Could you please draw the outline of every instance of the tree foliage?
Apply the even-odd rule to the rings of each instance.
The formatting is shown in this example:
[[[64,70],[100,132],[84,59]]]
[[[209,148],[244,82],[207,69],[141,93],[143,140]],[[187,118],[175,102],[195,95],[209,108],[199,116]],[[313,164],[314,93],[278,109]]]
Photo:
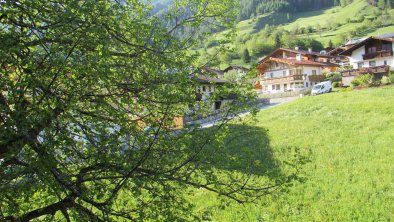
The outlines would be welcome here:
[[[249,51],[246,47],[243,52],[242,58],[245,63],[249,63],[251,62],[251,58],[249,52]]]
[[[159,221],[192,220],[191,205],[184,197],[191,188],[203,188],[239,202],[250,201],[268,193],[295,178],[293,174],[274,180],[259,180],[251,174],[240,175],[235,172],[213,169],[212,165],[213,159],[202,154],[208,145],[220,150],[222,136],[227,132],[224,124],[204,130],[192,126],[176,130],[172,129],[174,118],[181,116],[194,107],[196,83],[190,74],[194,73],[195,57],[185,52],[202,33],[197,30],[202,25],[227,26],[231,21],[234,5],[232,1],[177,0],[169,7],[167,13],[160,18],[151,15],[151,7],[143,1],[106,1],[98,3],[94,0],[74,1],[5,1],[0,2],[0,218],[11,221],[27,221],[35,219],[51,219],[69,221],[155,220]],[[237,100],[229,104],[242,104],[243,100],[251,97],[250,91],[244,87],[230,85],[212,94],[213,99],[223,97],[231,93],[237,95]],[[176,33],[185,28],[193,29],[193,35],[180,39]],[[238,106],[227,107],[226,114],[235,113]],[[206,111],[199,106],[195,111],[197,116]]]

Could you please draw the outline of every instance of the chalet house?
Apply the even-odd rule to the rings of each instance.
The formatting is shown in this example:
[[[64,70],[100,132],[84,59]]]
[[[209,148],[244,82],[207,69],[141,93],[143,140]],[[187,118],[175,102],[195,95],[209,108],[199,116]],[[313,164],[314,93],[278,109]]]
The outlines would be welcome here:
[[[327,51],[327,54],[332,56],[334,57],[334,61],[337,65],[338,64],[343,67],[344,66],[349,66],[349,58],[343,55],[341,55],[341,53],[352,47],[362,41],[366,39],[367,38],[363,38],[359,39],[351,39],[349,40],[344,44],[338,47],[331,50]]]
[[[231,65],[229,66],[225,69],[223,70],[225,77],[230,71],[234,71],[238,74],[237,75],[239,78],[246,75],[249,71],[250,70],[246,68],[238,65]]]
[[[203,67],[200,72],[196,73],[195,78],[196,76],[196,81],[200,84],[197,86],[196,93],[196,100],[199,101],[208,101],[211,95],[220,87],[227,83],[227,80],[223,79],[223,71],[215,69],[208,67]],[[212,111],[218,110],[222,108],[227,102],[235,98],[230,98],[231,96],[227,97],[229,98],[221,98],[216,101],[212,105]]]
[[[261,60],[258,64],[257,68],[259,80],[256,82],[255,89],[256,91],[264,93],[274,93],[290,91],[298,91],[309,88],[325,79],[323,72],[329,72],[336,71],[339,65],[332,63],[334,57],[323,52],[313,52],[312,49],[305,50],[301,50],[297,47],[294,49],[279,48]]]
[[[375,37],[370,37],[363,40],[344,51],[338,55],[346,56],[349,60],[349,68],[341,70],[342,77],[342,81],[344,86],[349,86],[352,80],[356,77],[368,73],[374,75],[374,79],[380,79],[382,76],[387,74],[389,70],[394,71],[394,61],[393,57],[394,45],[394,34],[391,34],[383,36]]]

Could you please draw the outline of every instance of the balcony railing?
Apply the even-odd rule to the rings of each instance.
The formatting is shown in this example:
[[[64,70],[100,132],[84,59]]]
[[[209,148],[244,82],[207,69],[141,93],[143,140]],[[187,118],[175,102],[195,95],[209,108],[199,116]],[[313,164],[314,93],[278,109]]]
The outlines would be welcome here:
[[[322,81],[326,78],[325,77],[324,75],[311,75],[307,78],[309,78],[309,81],[318,82]]]
[[[349,76],[356,76],[369,73],[371,74],[375,74],[386,73],[389,71],[389,66],[385,65],[383,66],[367,67],[358,69],[348,70],[341,71],[342,76],[346,77]]]
[[[266,84],[274,83],[278,83],[287,82],[298,80],[303,80],[303,75],[291,75],[293,76],[288,76],[272,78],[265,79],[264,78],[262,82]]]
[[[374,59],[372,58],[383,57],[388,57],[393,55],[393,51],[391,50],[381,50],[383,51],[379,51],[372,53],[367,53],[363,55],[363,60]]]

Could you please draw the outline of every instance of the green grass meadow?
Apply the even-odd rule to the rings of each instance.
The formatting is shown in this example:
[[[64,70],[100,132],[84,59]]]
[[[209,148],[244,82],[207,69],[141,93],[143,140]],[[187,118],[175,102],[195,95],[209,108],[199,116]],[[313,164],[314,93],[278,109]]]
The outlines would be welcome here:
[[[251,162],[262,161],[261,168],[267,168],[274,167],[276,172],[280,171],[285,174],[287,169],[282,167],[281,163],[291,157],[290,147],[297,147],[302,152],[309,153],[310,162],[304,165],[300,173],[306,180],[302,182],[296,182],[285,192],[276,192],[263,198],[256,204],[240,204],[225,201],[214,194],[203,190],[196,190],[190,198],[195,205],[197,211],[207,221],[390,221],[394,220],[394,86],[361,90],[355,90],[348,92],[336,92],[317,96],[301,98],[295,101],[259,112],[255,119],[246,118],[248,122],[245,126],[234,125],[230,136],[236,137],[235,142],[229,143],[223,159],[239,160],[233,168],[242,172],[242,164],[247,165]],[[263,169],[260,173],[268,172]],[[269,177],[273,175],[264,175]]]

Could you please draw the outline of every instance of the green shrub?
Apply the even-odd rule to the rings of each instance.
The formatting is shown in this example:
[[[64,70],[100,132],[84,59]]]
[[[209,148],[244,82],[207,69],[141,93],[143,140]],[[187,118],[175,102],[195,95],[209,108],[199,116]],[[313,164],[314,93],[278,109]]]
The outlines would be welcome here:
[[[334,88],[338,88],[340,86],[340,82],[333,82],[332,85]]]
[[[333,72],[325,74],[326,78],[327,81],[336,82],[340,82],[342,81],[342,77],[340,73],[336,72]]]
[[[383,76],[381,80],[381,84],[383,85],[387,85],[390,84],[390,80],[388,76]]]
[[[354,87],[356,87],[360,85],[360,81],[359,78],[356,78],[351,81],[351,85]]]
[[[389,71],[388,75],[388,79],[390,84],[394,84],[394,73],[391,71]]]
[[[376,87],[381,85],[381,81],[379,80],[373,80],[367,85],[370,87]]]
[[[353,89],[353,87],[344,87],[346,88],[342,88],[341,91],[342,92],[346,92],[354,90]]]
[[[370,86],[374,86],[378,83],[375,81],[373,81],[373,76],[370,74],[365,74],[356,78],[351,82],[352,86],[356,87],[357,86],[361,86],[366,87]]]

